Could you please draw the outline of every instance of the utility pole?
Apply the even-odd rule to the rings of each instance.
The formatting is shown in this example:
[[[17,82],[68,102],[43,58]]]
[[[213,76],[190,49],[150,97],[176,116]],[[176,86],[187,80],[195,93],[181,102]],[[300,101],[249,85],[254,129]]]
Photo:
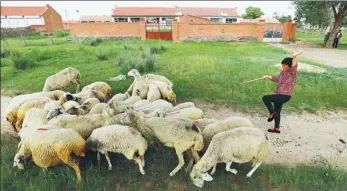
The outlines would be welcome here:
[[[65,8],[66,19],[68,22],[68,17],[67,10]]]

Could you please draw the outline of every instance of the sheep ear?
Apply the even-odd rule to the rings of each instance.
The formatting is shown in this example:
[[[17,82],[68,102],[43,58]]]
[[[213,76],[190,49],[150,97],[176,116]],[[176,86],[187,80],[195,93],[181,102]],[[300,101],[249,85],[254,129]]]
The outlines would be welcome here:
[[[213,179],[213,177],[207,173],[203,173],[202,175],[201,173],[201,178],[205,181],[212,181]]]

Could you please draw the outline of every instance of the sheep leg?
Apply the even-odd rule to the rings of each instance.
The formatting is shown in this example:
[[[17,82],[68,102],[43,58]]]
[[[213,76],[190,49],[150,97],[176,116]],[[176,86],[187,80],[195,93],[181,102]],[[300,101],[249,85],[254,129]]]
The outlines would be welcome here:
[[[139,170],[142,175],[145,175],[145,170],[144,172],[143,166],[144,162],[140,159],[142,158],[135,158],[133,159],[137,162],[135,163],[138,163],[139,167]]]
[[[80,80],[79,79],[75,79],[71,81],[72,83],[76,84],[76,94],[80,92],[81,91],[81,87]]]
[[[75,171],[77,178],[78,182],[81,182],[82,181],[80,171],[79,165],[76,163],[71,159],[71,160],[66,163],[68,165],[72,167]]]
[[[227,161],[225,170],[228,172],[230,172],[236,175],[237,174],[237,170],[235,169],[231,169],[230,167],[232,163],[233,162],[228,162]]]
[[[108,152],[105,152],[104,154],[108,163],[108,167],[109,165],[108,170],[111,171],[112,169],[112,165],[109,157]]]
[[[215,174],[217,165],[214,165],[210,173],[212,175],[214,175]]]
[[[101,158],[100,153],[101,152],[97,151],[97,155],[98,165],[100,169],[100,162]]]
[[[182,150],[178,150],[176,147],[176,154],[178,158],[179,162],[175,169],[170,173],[170,176],[174,176],[184,165],[185,161],[184,163],[183,151]]]
[[[256,163],[256,164],[250,172],[245,176],[250,177],[252,176],[252,175],[262,163],[263,162],[260,162]]]
[[[190,158],[190,160],[186,169],[186,172],[190,171],[192,169],[194,162],[194,160],[196,164],[200,159],[200,158],[196,150],[194,150],[193,146],[191,149],[187,151],[188,154]]]

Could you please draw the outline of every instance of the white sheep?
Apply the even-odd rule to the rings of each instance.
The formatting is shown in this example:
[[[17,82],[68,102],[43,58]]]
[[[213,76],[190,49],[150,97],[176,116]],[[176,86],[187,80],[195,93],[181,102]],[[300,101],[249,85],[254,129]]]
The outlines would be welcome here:
[[[89,98],[95,98],[99,99],[100,102],[107,102],[107,97],[102,92],[97,90],[94,88],[89,88],[84,90],[83,90],[77,94],[74,94],[66,93],[62,96],[61,96],[59,100],[62,105],[66,102],[69,101],[75,101],[81,104],[86,100]]]
[[[98,91],[105,95],[106,97],[105,101],[103,101],[99,100],[102,102],[107,102],[111,99],[112,95],[112,91],[110,86],[107,83],[103,82],[95,82],[93,83],[92,83],[82,88],[82,92],[83,91],[94,89],[97,91]]]
[[[121,74],[119,75],[118,76],[109,78],[108,81],[113,81],[117,82],[121,81],[126,80],[126,75]]]
[[[86,141],[86,148],[93,151],[97,151],[98,161],[100,161],[100,156],[99,152],[105,155],[109,166],[107,170],[112,170],[112,165],[109,157],[108,152],[120,153],[124,155],[128,160],[134,160],[138,163],[141,174],[146,174],[143,168],[145,165],[144,154],[147,149],[148,145],[146,139],[142,137],[142,135],[137,131],[130,127],[121,125],[112,125],[110,126],[105,126],[94,130],[90,136]]]
[[[80,105],[78,102],[74,101],[70,100],[72,101],[69,101],[65,102],[62,106],[64,109],[66,113],[73,115],[78,115],[76,114],[77,112],[77,108],[81,106]]]
[[[220,120],[209,118],[203,118],[201,119],[195,120],[194,122],[199,128],[202,132],[203,132],[206,126],[213,123],[217,122]]]
[[[196,107],[194,103],[192,102],[186,102],[179,104],[174,107],[167,112],[173,112],[183,109],[192,107]]]
[[[205,116],[202,110],[198,108],[194,107],[189,107],[187,108],[186,108],[172,112],[170,112],[166,113],[166,116],[169,117],[175,116],[180,117],[187,118],[193,120],[201,119],[205,117]]]
[[[95,105],[93,106],[95,107],[91,107],[93,108],[89,111],[88,115],[93,114],[102,114],[103,109],[105,108],[107,104],[105,103],[99,103]]]
[[[87,98],[80,106],[77,102],[71,101],[67,101],[69,102],[64,103],[64,105],[70,102],[74,102],[73,104],[69,104],[69,108],[67,110],[66,108],[66,113],[68,113],[72,115],[86,115],[96,104],[100,103],[99,99],[95,98]],[[67,107],[66,105],[65,107]]]
[[[144,99],[140,99],[142,100],[139,100],[132,105],[135,110],[137,110],[141,107],[150,103],[150,101]]]
[[[166,111],[171,109],[172,107],[173,109],[173,105],[170,103],[164,100],[160,100],[162,99],[158,100],[152,102],[137,109],[139,111],[141,111],[147,114],[148,113],[150,113],[158,109],[161,109]]]
[[[124,93],[119,93],[115,95],[107,102],[109,103],[111,102],[116,103],[124,101],[130,97],[131,96],[127,93],[122,94]]]
[[[205,181],[211,181],[214,179],[206,172],[220,162],[227,163],[226,167],[226,171],[237,174],[237,170],[233,169],[230,169],[232,162],[241,163],[245,163],[251,161],[253,162],[253,168],[247,175],[249,178],[261,164],[265,158],[266,155],[270,149],[271,144],[267,137],[260,129],[256,128],[243,127],[239,127],[231,130],[219,133],[213,137],[211,142],[206,152],[203,156],[194,166],[190,174],[190,178],[197,187],[202,187]]]
[[[158,85],[155,83],[151,83],[149,86],[147,96],[147,100],[150,102],[152,102],[161,98],[161,93],[160,93]]]
[[[63,90],[63,89],[71,87],[72,84],[76,84],[76,93],[80,92],[81,91],[80,80],[80,73],[77,69],[70,67],[69,67],[62,70],[55,74],[48,77],[45,82],[43,90],[44,92],[48,91],[57,90]]]
[[[199,128],[194,125],[193,121],[187,119],[179,118],[157,118],[159,117],[146,118],[138,112],[128,108],[126,110],[126,114],[129,118],[129,120],[132,124],[131,126],[136,128],[146,139],[151,142],[157,139],[161,142],[168,147],[175,148],[179,163],[176,167],[170,174],[171,177],[176,174],[182,167],[184,165],[183,152],[189,151],[192,156],[196,162],[199,160],[199,156],[197,152],[203,148],[203,139]]]
[[[30,134],[30,136],[19,144],[19,149],[14,158],[14,162],[13,167],[17,167],[24,170],[24,165],[25,159],[31,157],[36,165],[40,167],[45,168],[55,166],[59,164],[64,163],[72,167],[75,171],[77,179],[80,183],[81,179],[80,170],[78,163],[78,157],[83,157],[86,155],[84,153],[86,141],[77,133],[70,129],[65,129],[58,126],[46,125],[40,125],[35,129],[38,132]]]
[[[68,128],[72,129],[81,135],[85,139],[89,137],[93,130],[102,127],[108,118],[107,116],[100,114],[84,115],[86,116],[80,115],[82,116],[73,115],[63,114],[55,117],[48,122],[48,124],[52,125],[56,125],[64,128]]]

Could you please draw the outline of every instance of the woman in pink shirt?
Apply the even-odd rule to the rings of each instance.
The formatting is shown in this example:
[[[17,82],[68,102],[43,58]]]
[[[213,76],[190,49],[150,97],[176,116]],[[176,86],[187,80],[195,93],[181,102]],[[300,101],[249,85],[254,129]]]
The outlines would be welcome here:
[[[268,122],[275,120],[275,124],[274,128],[268,129],[268,132],[280,133],[280,114],[283,104],[289,101],[291,97],[294,85],[295,85],[297,77],[297,70],[298,64],[296,60],[296,56],[297,56],[302,52],[300,51],[293,54],[292,58],[286,57],[282,62],[282,70],[280,74],[276,76],[270,76],[266,75],[261,78],[264,79],[268,79],[276,82],[277,86],[275,93],[270,95],[266,95],[262,98],[264,103],[269,111]]]

